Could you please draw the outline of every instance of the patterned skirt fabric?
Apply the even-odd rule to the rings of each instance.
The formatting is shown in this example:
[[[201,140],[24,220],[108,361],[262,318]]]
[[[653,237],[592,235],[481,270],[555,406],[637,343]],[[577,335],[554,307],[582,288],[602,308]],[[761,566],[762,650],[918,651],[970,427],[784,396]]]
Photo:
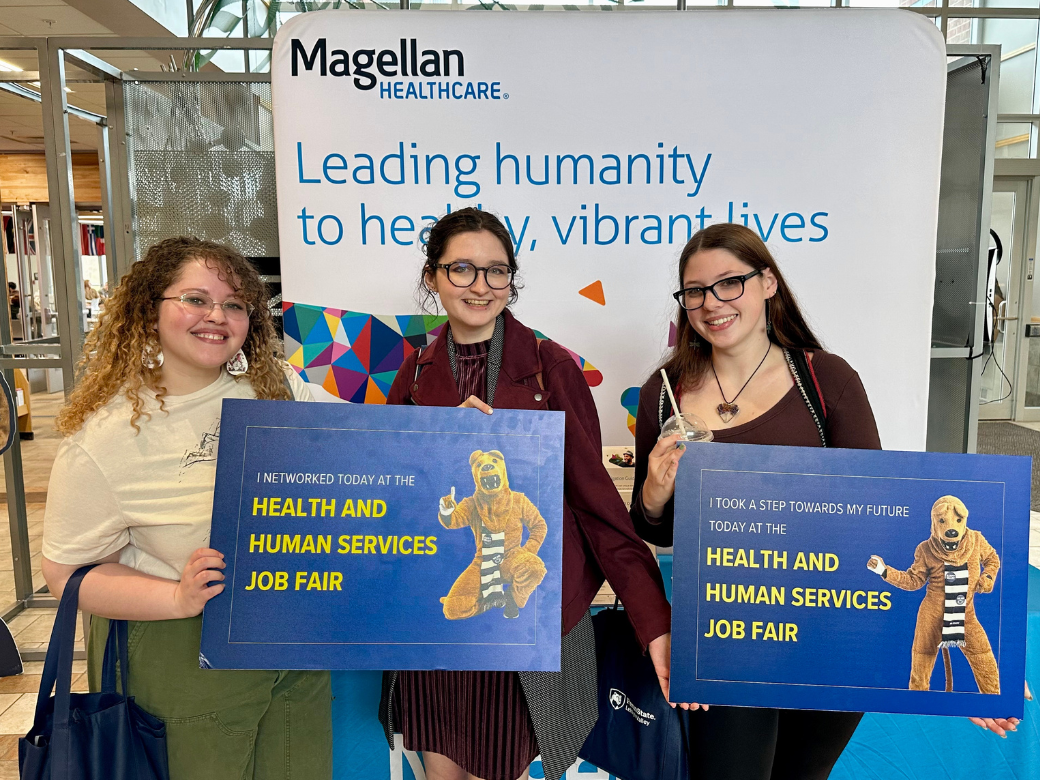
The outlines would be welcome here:
[[[392,732],[401,732],[406,750],[439,752],[482,780],[516,780],[540,752],[545,780],[559,780],[574,761],[598,717],[598,694],[595,637],[589,612],[561,641],[561,672],[472,672],[418,671],[384,672],[380,718],[392,747]]]
[[[416,751],[431,751],[446,756],[471,774],[486,780],[516,780],[538,754],[538,745],[523,690],[517,672],[402,671],[398,673],[393,701],[393,725],[402,732],[405,749]]]

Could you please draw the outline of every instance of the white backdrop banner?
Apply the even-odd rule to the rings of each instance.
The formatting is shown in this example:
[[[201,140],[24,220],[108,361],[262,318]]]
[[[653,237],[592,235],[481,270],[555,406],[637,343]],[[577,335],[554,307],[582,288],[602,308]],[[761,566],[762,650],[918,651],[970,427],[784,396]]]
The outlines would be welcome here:
[[[678,254],[693,231],[719,221],[740,222],[759,232],[771,249],[827,349],[845,357],[864,379],[886,449],[924,449],[945,79],[945,46],[936,26],[919,16],[901,11],[676,13],[444,13],[366,12],[301,13],[280,29],[274,45],[272,69],[281,261],[289,359],[322,396],[381,403],[406,352],[434,337],[443,319],[415,314],[423,230],[448,211],[474,205],[500,215],[515,240],[524,288],[514,311],[521,320],[572,351],[594,390],[607,443],[629,442],[635,393],[669,347]]]

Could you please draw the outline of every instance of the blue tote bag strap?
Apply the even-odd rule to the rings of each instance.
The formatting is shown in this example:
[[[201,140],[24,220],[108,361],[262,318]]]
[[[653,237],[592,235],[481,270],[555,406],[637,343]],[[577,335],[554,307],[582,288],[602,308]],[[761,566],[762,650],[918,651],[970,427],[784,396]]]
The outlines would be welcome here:
[[[66,583],[52,630],[43,672],[35,717],[36,729],[44,725],[49,692],[54,688],[54,698],[53,723],[51,739],[51,759],[53,768],[68,767],[70,749],[69,724],[73,651],[75,638],[79,588],[85,575],[98,564],[92,564],[77,569]],[[54,776],[67,776],[66,772]]]
[[[116,663],[118,659],[121,685],[120,691],[124,697],[129,695],[128,690],[128,623],[124,620],[109,620],[109,633],[107,638],[102,669],[102,691],[107,693],[116,692],[115,681]]]

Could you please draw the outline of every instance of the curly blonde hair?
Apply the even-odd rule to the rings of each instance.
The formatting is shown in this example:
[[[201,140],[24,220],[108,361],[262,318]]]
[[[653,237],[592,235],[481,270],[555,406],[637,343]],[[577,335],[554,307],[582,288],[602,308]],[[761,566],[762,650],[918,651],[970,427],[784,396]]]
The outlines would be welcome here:
[[[143,409],[142,387],[154,388],[161,409],[165,411],[161,367],[147,368],[142,360],[145,354],[154,354],[159,348],[156,332],[160,300],[167,288],[177,280],[183,266],[190,262],[200,260],[216,270],[252,308],[248,335],[242,348],[249,363],[248,372],[235,380],[248,379],[259,399],[290,400],[292,396],[286,384],[282,363],[276,356],[278,340],[268,307],[269,291],[254,267],[236,250],[216,243],[191,237],[178,237],[165,240],[150,247],[143,260],[133,264],[105,305],[96,327],[86,338],[76,386],[57,416],[56,429],[67,437],[80,429],[88,417],[105,405],[121,391],[131,403],[133,411],[129,423],[139,432],[138,420],[151,414]]]

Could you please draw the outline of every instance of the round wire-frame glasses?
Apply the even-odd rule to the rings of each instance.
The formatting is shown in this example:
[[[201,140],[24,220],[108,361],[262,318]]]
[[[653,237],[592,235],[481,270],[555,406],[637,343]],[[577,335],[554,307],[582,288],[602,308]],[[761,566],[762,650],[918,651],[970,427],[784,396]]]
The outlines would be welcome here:
[[[189,310],[202,316],[208,314],[216,305],[222,309],[224,316],[231,320],[243,321],[249,318],[255,309],[252,305],[238,300],[231,299],[218,303],[206,295],[198,293],[186,293],[179,296],[162,297],[158,300],[174,300],[179,302]]]
[[[466,288],[475,283],[479,273],[484,273],[485,282],[489,288],[499,290],[508,288],[513,280],[514,270],[508,264],[496,264],[482,268],[468,262],[457,261],[447,264],[435,264],[434,268],[445,270],[449,281],[455,286],[461,288]]]

